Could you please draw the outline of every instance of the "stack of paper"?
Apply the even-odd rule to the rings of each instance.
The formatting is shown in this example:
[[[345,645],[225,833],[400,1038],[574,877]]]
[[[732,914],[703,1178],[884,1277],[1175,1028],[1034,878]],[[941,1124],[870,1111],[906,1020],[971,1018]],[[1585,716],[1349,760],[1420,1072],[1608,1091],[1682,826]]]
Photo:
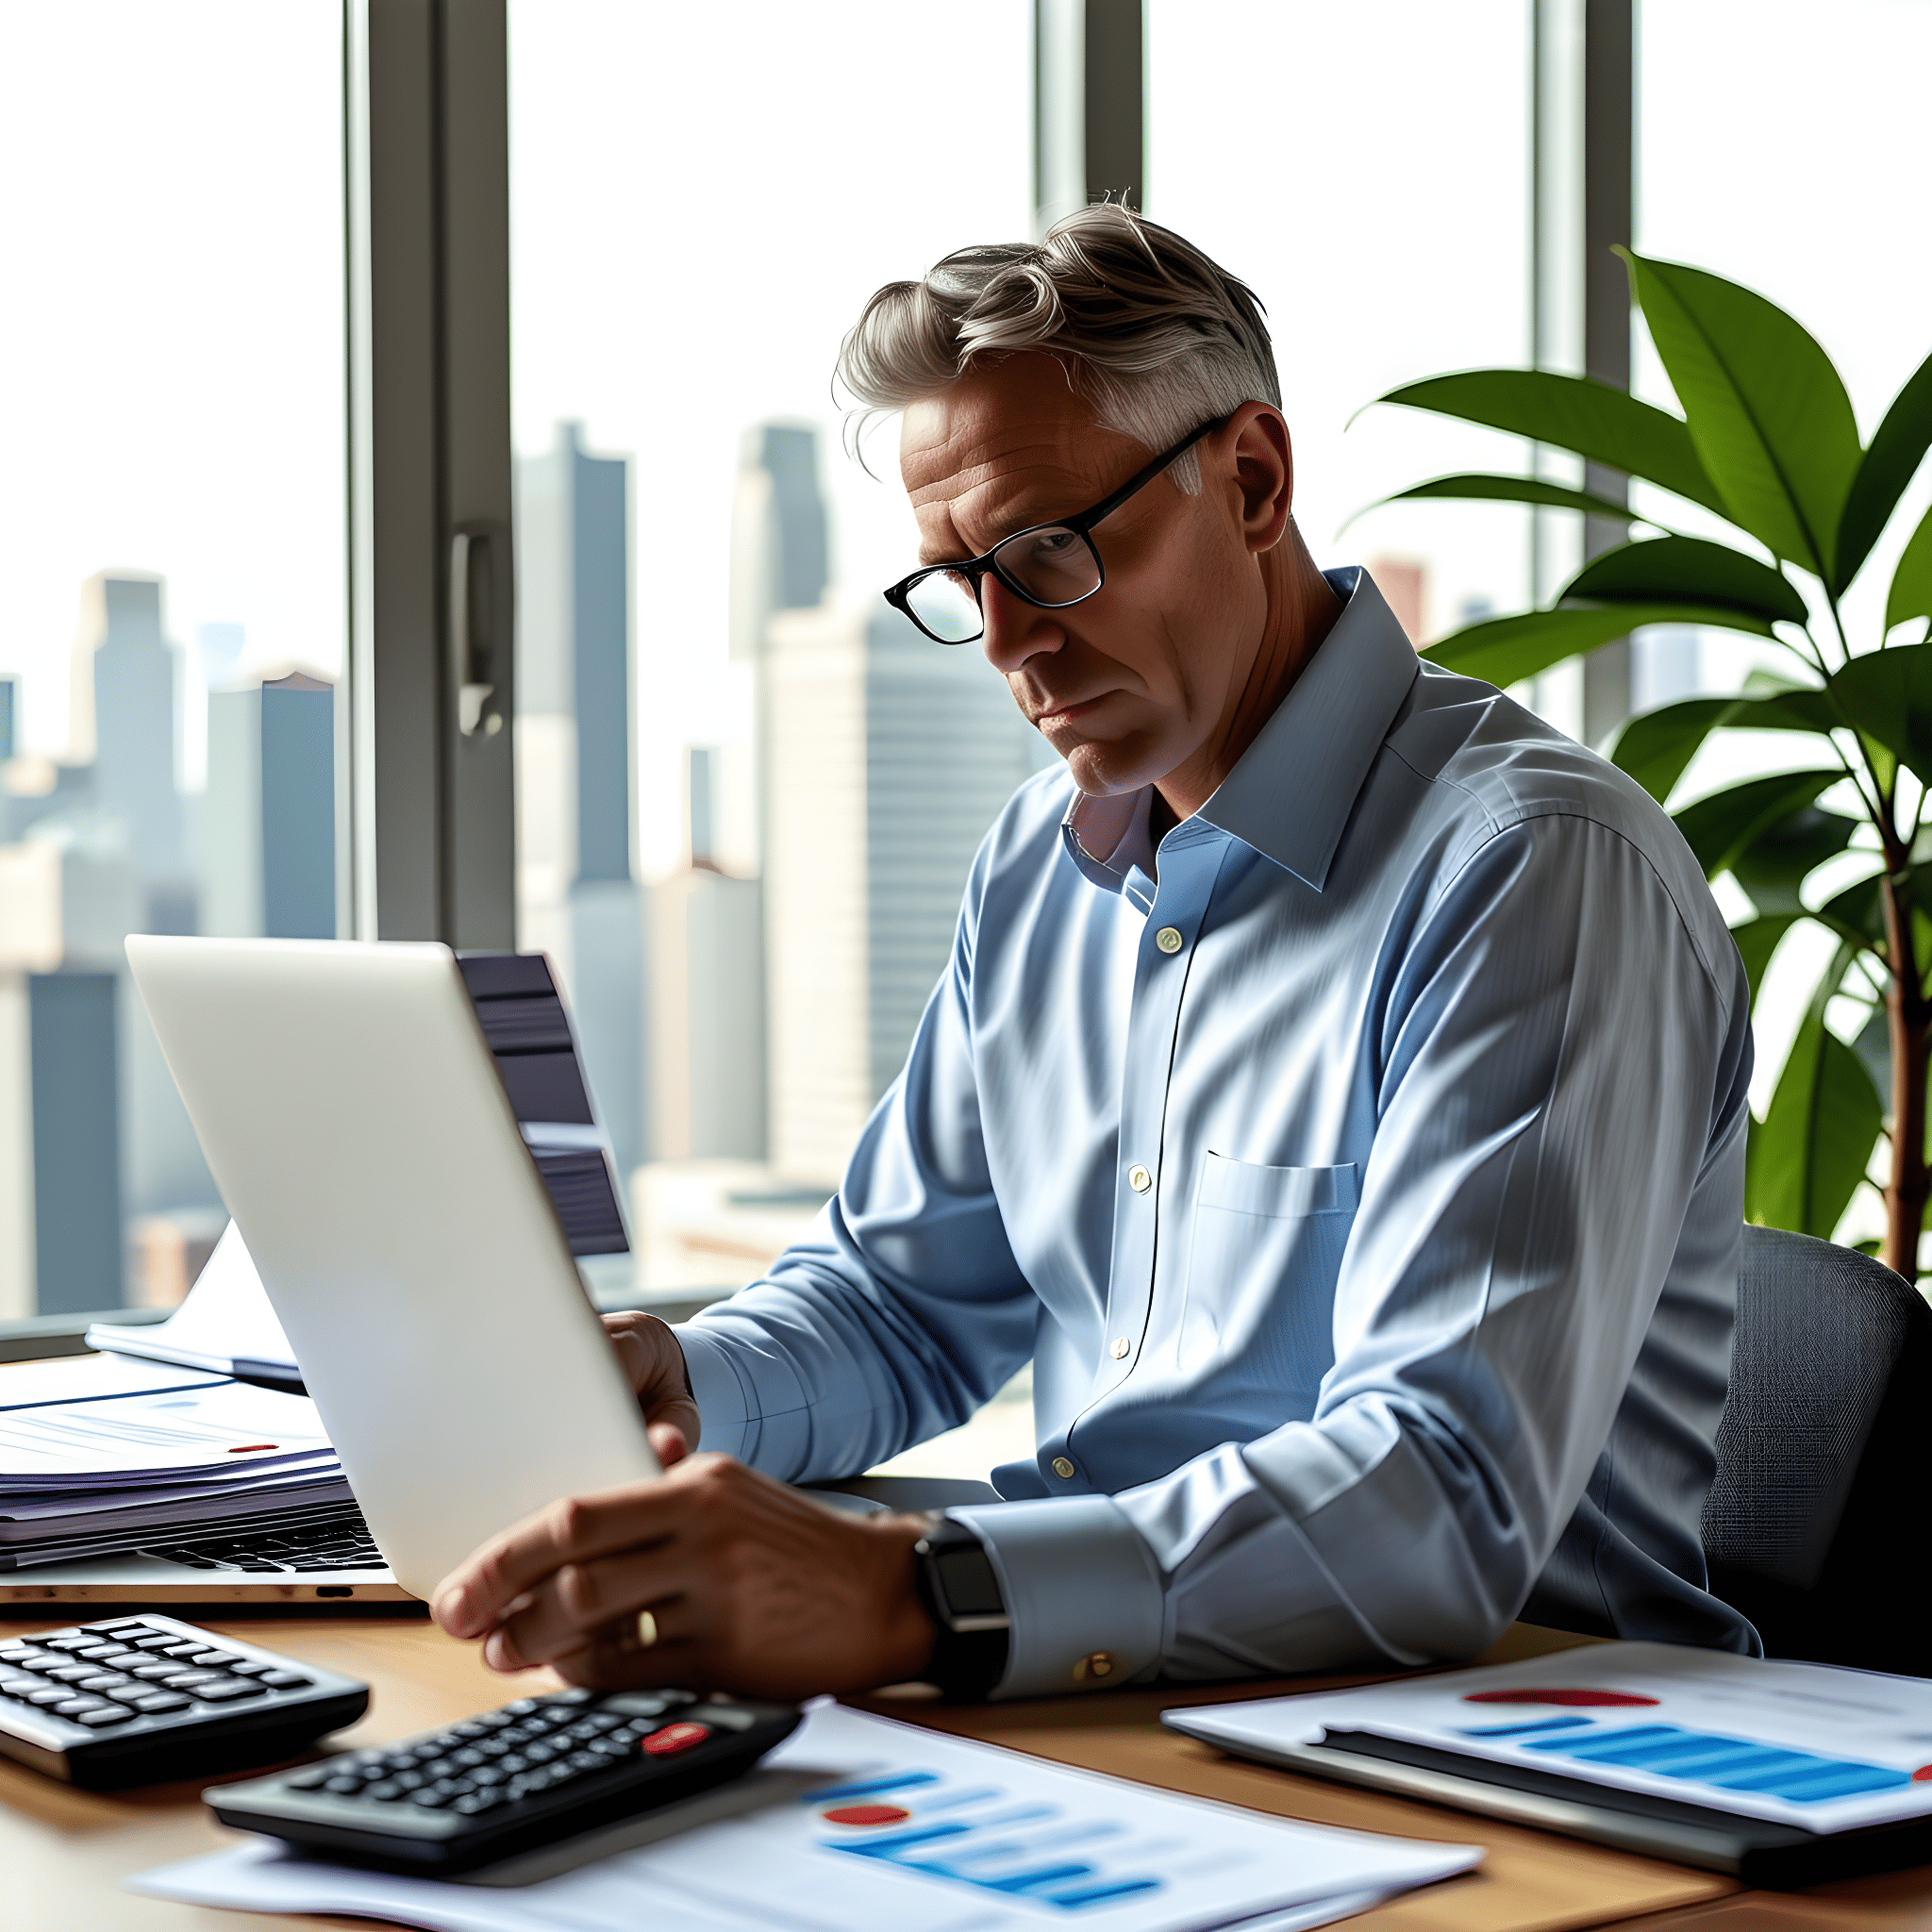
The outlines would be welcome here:
[[[312,1404],[308,1399],[190,1371],[162,1369],[102,1356],[77,1361],[0,1367],[0,1571],[172,1541],[190,1525],[257,1519],[289,1509],[350,1500],[349,1490]]]
[[[1309,1745],[1361,1749],[1368,1740],[1405,1753],[1400,1762],[1459,1765],[1468,1775],[1528,1774],[1827,1834],[1932,1816],[1932,1683],[1835,1667],[1624,1641],[1521,1662],[1352,1690],[1164,1713],[1164,1723],[1229,1750],[1302,1766]]]
[[[1479,1848],[1399,1840],[1302,1824],[1114,1780],[822,1703],[757,1772],[735,1785],[604,1835],[454,1881],[388,1875],[295,1857],[263,1840],[131,1879],[130,1890],[190,1903],[258,1910],[350,1913],[460,1932],[758,1932],[779,1925],[813,1932],[1008,1932],[1076,1921],[1116,1932],[1278,1932],[1327,1924],[1397,1891],[1465,1872],[1481,1859]]]

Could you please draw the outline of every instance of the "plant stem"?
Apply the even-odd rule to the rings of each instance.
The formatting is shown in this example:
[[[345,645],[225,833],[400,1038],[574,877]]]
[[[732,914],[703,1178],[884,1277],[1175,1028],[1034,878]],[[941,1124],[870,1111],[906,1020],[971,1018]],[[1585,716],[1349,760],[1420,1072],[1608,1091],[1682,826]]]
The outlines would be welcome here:
[[[1902,858],[1890,851],[1881,891],[1892,970],[1887,1006],[1892,1082],[1892,1123],[1890,1175],[1885,1192],[1888,1224],[1881,1258],[1909,1282],[1919,1280],[1918,1250],[1928,1193],[1926,1153],[1926,1099],[1928,1009],[1916,959],[1910,898],[1911,875]]]

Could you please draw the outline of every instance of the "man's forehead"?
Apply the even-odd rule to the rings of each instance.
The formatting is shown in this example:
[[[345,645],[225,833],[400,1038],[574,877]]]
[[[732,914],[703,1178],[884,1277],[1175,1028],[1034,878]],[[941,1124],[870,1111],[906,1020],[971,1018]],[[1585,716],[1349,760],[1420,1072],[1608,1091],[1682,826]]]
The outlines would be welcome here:
[[[941,393],[908,406],[901,422],[901,476],[926,541],[947,547],[953,532],[991,541],[1040,514],[1068,513],[1082,507],[1119,464],[1113,442],[1129,449],[1128,440],[1096,427],[1092,410],[1056,370],[1054,379],[992,383],[968,377]]]

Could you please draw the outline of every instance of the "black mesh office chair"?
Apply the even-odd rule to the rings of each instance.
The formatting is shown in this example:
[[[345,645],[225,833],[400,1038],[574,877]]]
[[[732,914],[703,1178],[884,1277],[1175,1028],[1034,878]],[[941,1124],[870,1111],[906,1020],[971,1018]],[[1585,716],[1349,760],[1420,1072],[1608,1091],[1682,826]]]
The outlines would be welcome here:
[[[1712,1591],[1752,1618],[1771,1655],[1932,1677],[1932,1604],[1926,1600],[1928,1502],[1925,1416],[1932,1404],[1932,1309],[1907,1282],[1874,1259],[1805,1236],[1746,1225],[1743,1232],[1738,1319],[1729,1392],[1717,1441],[1717,1474],[1701,1520]]]

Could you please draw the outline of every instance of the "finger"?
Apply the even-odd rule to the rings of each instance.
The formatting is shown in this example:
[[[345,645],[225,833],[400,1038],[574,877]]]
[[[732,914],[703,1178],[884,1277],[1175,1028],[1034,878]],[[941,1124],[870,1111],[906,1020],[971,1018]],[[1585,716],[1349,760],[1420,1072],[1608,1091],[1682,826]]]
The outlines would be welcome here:
[[[654,1363],[642,1338],[633,1329],[611,1329],[610,1337],[619,1357],[621,1365],[635,1393],[641,1394],[653,1378]]]
[[[650,1424],[647,1432],[654,1450],[664,1468],[669,1469],[684,1459],[690,1452],[685,1431],[675,1423],[662,1422]]]
[[[438,1623],[453,1636],[475,1637],[502,1620],[511,1600],[566,1565],[659,1541],[673,1533],[685,1506],[685,1492],[675,1485],[654,1481],[549,1505],[486,1544],[438,1587],[431,1603]]]
[[[660,1636],[679,1635],[677,1620],[670,1610],[684,1604],[688,1580],[686,1566],[668,1549],[628,1553],[596,1561],[567,1565],[529,1592],[525,1607],[510,1610],[486,1641],[484,1657],[494,1669],[514,1670],[550,1662],[613,1631],[628,1641],[639,1611],[648,1607],[658,1616]]]

